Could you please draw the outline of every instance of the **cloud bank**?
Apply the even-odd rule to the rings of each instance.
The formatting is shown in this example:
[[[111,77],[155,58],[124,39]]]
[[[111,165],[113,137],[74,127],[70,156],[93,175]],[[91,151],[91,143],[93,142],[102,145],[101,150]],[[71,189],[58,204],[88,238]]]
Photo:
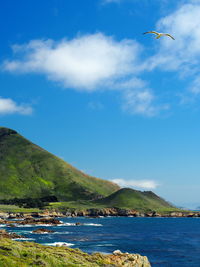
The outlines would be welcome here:
[[[17,104],[16,102],[9,98],[4,98],[0,97],[0,115],[15,114],[29,115],[31,114],[33,110],[32,107],[29,106],[24,104]]]
[[[168,103],[160,103],[159,95],[149,85],[149,83],[141,78],[143,74],[150,73],[154,71],[171,72],[178,74],[180,79],[184,79],[189,78],[190,82],[187,92],[194,97],[200,94],[200,29],[199,25],[200,11],[200,1],[192,1],[180,4],[176,10],[158,21],[155,28],[159,31],[164,32],[168,32],[175,36],[175,42],[168,38],[162,38],[155,41],[152,47],[152,54],[144,57],[143,53],[144,47],[137,40],[124,39],[120,41],[101,33],[82,35],[70,40],[64,39],[59,41],[49,40],[33,40],[26,44],[13,46],[13,58],[4,62],[1,68],[7,71],[17,73],[37,73],[42,74],[48,79],[58,83],[60,86],[80,91],[90,92],[111,90],[116,91],[121,95],[122,103],[122,108],[132,114],[138,114],[148,116],[154,116],[170,108]]]
[[[13,46],[13,51],[15,55],[20,56],[20,60],[13,60],[4,62],[4,69],[8,71],[25,73],[32,72],[45,74],[50,79],[61,83],[66,88],[70,87],[77,90],[94,91],[99,89],[103,85],[110,82],[114,83],[119,79],[128,75],[136,71],[137,58],[140,50],[140,45],[136,42],[132,40],[123,40],[117,43],[114,39],[99,33],[97,34],[81,36],[71,40],[61,40],[59,43],[52,40],[38,40],[32,41],[27,44],[21,46],[17,45]]]
[[[200,44],[200,29],[199,25],[200,21],[200,1],[189,1],[189,3],[182,4],[179,8],[169,15],[160,19],[157,23],[157,27],[158,31],[169,32],[175,36],[175,42],[171,42],[167,38],[163,38],[159,44],[158,52],[150,58],[146,60],[146,70],[148,71],[156,69],[178,73],[180,78],[183,79],[190,77],[193,80],[190,85],[188,89],[189,92],[196,95],[200,93]]]
[[[114,179],[111,181],[117,184],[122,187],[130,187],[142,189],[155,189],[159,186],[158,185],[155,181],[151,180],[130,180],[118,179]]]
[[[64,39],[58,42],[51,40],[35,40],[23,45],[15,45],[12,47],[15,59],[11,60],[6,60],[3,64],[3,69],[10,72],[21,73],[42,73],[50,80],[58,82],[63,88],[72,88],[78,91],[82,91],[91,92],[101,90],[116,90],[122,95],[123,103],[123,108],[135,114],[141,114],[151,116],[155,114],[157,108],[154,107],[154,99],[153,94],[146,84],[146,83],[137,77],[141,70],[140,55],[143,47],[137,42],[133,40],[129,40],[125,39],[121,41],[117,41],[113,38],[100,33],[95,34],[80,36],[71,40]]]

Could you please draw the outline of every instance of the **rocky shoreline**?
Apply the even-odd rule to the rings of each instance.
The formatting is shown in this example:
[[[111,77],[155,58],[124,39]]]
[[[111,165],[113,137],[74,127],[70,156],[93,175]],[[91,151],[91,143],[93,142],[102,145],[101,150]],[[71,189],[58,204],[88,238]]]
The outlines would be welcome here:
[[[104,254],[98,253],[88,254],[78,249],[71,249],[65,243],[59,244],[54,247],[46,246],[35,243],[25,242],[18,242],[26,238],[13,232],[8,232],[4,229],[0,231],[0,262],[2,267],[11,266],[47,266],[51,267],[60,266],[76,266],[95,267],[101,266],[103,267],[108,266],[119,267],[123,266],[130,267],[149,267],[151,266],[146,256],[142,256],[138,254],[123,253],[119,250],[115,250],[112,254]],[[0,219],[0,224],[5,224],[10,227],[18,225],[24,225],[28,224],[37,225],[51,225],[53,226],[62,224],[62,221],[51,217],[34,218],[28,215],[29,217],[22,218],[15,220],[10,220],[19,214],[10,214],[10,219],[6,218]],[[53,233],[54,231],[44,228],[40,228],[33,231],[33,233],[39,234],[48,233]],[[77,226],[82,225],[81,223],[76,223]]]
[[[200,217],[200,212],[182,211],[176,211],[161,213],[159,213],[155,211],[145,212],[141,212],[134,210],[123,209],[117,208],[108,208],[98,209],[92,208],[90,209],[83,210],[69,209],[64,212],[57,211],[53,210],[52,211],[48,210],[45,210],[40,212],[24,213],[20,212],[16,213],[8,212],[0,212],[0,223],[2,223],[1,220],[9,219],[22,219],[24,220],[20,223],[23,224],[29,224],[31,219],[38,218],[44,218],[44,222],[45,221],[45,217],[50,217],[55,219],[57,217],[93,217],[93,218],[113,216],[114,217],[118,216],[131,217]],[[56,221],[52,220],[52,224],[57,224]]]
[[[19,261],[24,263],[24,266],[39,266],[43,263],[43,266],[62,266],[68,266],[69,262],[78,266],[111,266],[144,267],[151,267],[147,257],[136,254],[123,253],[118,250],[109,255],[105,255],[98,253],[90,255],[79,250],[69,248],[62,244],[61,246],[55,247],[43,246],[36,243],[14,241],[17,240],[23,240],[24,237],[12,232],[8,232],[5,230],[0,230],[0,262],[5,264],[4,266],[18,266]],[[41,212],[23,213],[0,212],[0,224],[5,225],[8,227],[24,226],[25,225],[40,226],[42,227],[32,231],[36,234],[41,234],[46,233],[50,234],[55,232],[44,227],[48,225],[55,226],[64,224],[60,218],[65,217],[86,217],[95,218],[111,216],[136,217],[167,217],[171,218],[178,217],[200,217],[200,212],[180,211],[175,212],[175,211],[162,214],[155,212],[149,212],[143,213],[133,210],[114,208],[106,208],[102,209],[92,209],[82,210],[70,209],[64,212],[45,210]],[[58,257],[50,259],[53,265],[49,262],[45,263],[46,259],[58,253]],[[21,255],[20,250],[27,255],[30,255],[30,259],[28,258],[24,259]],[[40,255],[40,259],[33,259],[31,255]],[[77,226],[84,225],[84,223],[77,222],[73,224]],[[27,253],[23,252],[27,249]],[[85,265],[81,264],[85,261]],[[11,260],[13,262],[6,262]],[[63,255],[60,258],[59,255]]]

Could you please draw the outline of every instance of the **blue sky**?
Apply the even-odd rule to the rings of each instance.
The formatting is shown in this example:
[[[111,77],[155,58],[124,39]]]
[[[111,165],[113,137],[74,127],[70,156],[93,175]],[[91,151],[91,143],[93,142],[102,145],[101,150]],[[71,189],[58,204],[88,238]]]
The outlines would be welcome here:
[[[200,144],[199,140],[200,128],[200,0],[181,1],[141,0],[67,0],[19,1],[9,0],[0,4],[0,63],[0,125],[15,129],[29,139],[72,164],[88,174],[117,182],[121,185],[143,190],[152,190],[166,199],[180,206],[195,207],[200,205],[199,193],[200,185]],[[171,33],[175,38],[175,42],[166,36],[156,40],[153,35],[143,35],[142,33],[149,30]]]

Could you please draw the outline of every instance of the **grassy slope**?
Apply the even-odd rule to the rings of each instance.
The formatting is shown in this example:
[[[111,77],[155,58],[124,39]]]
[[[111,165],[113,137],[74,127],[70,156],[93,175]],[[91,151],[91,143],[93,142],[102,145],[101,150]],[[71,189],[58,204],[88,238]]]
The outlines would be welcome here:
[[[19,212],[25,213],[40,212],[41,212],[41,210],[37,208],[24,208],[14,205],[6,205],[0,204],[0,212],[4,212],[8,213],[6,212],[17,213],[21,213]]]
[[[107,196],[120,188],[111,182],[89,176],[79,171],[67,163],[24,138],[14,131],[6,128],[0,127],[0,199],[19,198],[24,198],[29,197],[36,198],[51,195],[55,195],[60,200],[66,201],[67,200],[90,199],[98,195]]]
[[[146,257],[142,257],[138,255],[131,255],[126,257],[121,264],[116,264],[117,258],[110,255],[104,255],[97,253],[90,255],[81,251],[77,249],[73,249],[61,247],[55,247],[43,246],[35,243],[25,242],[18,242],[7,239],[0,239],[0,267],[19,267],[38,266],[61,267],[67,266],[69,267],[78,266],[82,267],[115,266],[125,266],[151,267]],[[127,265],[127,261],[132,265]]]
[[[131,209],[136,210],[142,212],[153,211],[157,211],[163,213],[163,212],[178,211],[183,211],[173,206],[152,192],[150,191],[143,192],[127,188],[123,188],[105,198],[94,201],[82,201],[60,202],[50,203],[49,209],[53,209],[62,211],[66,211],[68,209],[85,210],[89,208],[108,208],[115,207],[125,209]]]
[[[114,193],[109,196],[99,200],[94,201],[100,205],[104,205],[108,207],[115,207],[129,209],[133,209],[141,211],[153,210],[158,211],[168,211],[177,210],[177,209],[163,199],[157,196],[157,195],[150,191],[143,192],[127,188],[123,188]]]

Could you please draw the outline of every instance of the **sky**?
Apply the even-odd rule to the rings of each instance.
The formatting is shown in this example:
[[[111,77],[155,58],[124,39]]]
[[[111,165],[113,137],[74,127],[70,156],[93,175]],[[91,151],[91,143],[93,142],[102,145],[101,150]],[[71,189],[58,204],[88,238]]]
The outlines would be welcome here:
[[[0,2],[0,125],[17,130],[20,134],[88,174],[115,182],[124,187],[130,187],[140,190],[151,190],[178,206],[192,208],[200,206],[199,192],[200,188],[200,30],[200,0],[179,1],[167,0],[67,0],[23,0],[19,1],[8,0]],[[175,41],[166,36],[156,40],[153,34],[142,34],[151,30],[173,34]]]

